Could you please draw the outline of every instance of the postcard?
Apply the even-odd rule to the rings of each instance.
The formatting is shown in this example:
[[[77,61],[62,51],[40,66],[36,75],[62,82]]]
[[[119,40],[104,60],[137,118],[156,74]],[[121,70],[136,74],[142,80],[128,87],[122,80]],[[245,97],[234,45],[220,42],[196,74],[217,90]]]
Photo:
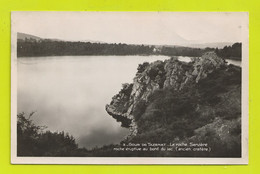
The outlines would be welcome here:
[[[11,13],[11,164],[18,164],[248,164],[248,157],[248,30],[248,12],[89,12],[19,11]]]

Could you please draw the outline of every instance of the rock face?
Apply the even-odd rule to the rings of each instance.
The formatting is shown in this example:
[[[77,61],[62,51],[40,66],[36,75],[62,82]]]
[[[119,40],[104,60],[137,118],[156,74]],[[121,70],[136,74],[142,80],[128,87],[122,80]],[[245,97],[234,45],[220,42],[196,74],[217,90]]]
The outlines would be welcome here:
[[[185,86],[189,86],[190,84],[199,83],[199,81],[206,78],[208,74],[213,72],[213,71],[222,67],[227,66],[224,60],[220,58],[213,52],[209,52],[198,58],[193,58],[190,63],[178,61],[177,57],[172,57],[171,59],[163,61],[156,61],[150,64],[145,62],[143,65],[139,65],[137,74],[134,79],[132,84],[124,84],[122,90],[118,94],[114,96],[110,104],[106,106],[106,111],[113,117],[118,121],[122,122],[122,126],[130,128],[131,132],[128,138],[136,135],[138,131],[137,125],[135,122],[134,109],[141,103],[148,102],[148,97],[156,90],[161,89],[172,88],[177,91],[182,90]]]
[[[207,52],[202,57],[194,58],[189,62],[181,62],[176,57],[163,61],[156,61],[150,64],[146,62],[142,64],[137,68],[137,72],[132,84],[123,84],[122,90],[114,96],[110,104],[106,105],[107,112],[125,127],[129,128],[131,133],[122,142],[145,143],[149,142],[160,143],[196,142],[199,143],[203,142],[208,144],[212,149],[211,153],[203,152],[192,152],[186,153],[166,152],[162,154],[131,154],[145,156],[145,155],[164,156],[194,156],[203,157],[207,156],[216,157],[241,157],[241,68],[233,65],[228,65],[223,59],[219,57],[213,52]]]

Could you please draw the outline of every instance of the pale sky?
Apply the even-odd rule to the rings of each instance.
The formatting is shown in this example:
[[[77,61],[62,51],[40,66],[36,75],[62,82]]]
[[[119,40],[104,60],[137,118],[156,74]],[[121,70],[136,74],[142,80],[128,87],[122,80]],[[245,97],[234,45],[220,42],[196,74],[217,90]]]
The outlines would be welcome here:
[[[100,41],[112,43],[145,44],[180,44],[192,41],[192,43],[227,42],[242,42],[242,32],[245,27],[247,27],[247,13],[237,12],[224,13],[216,12],[198,12],[200,13],[192,12],[119,12],[12,12],[12,31],[25,33],[45,38],[52,38],[66,40],[80,41],[85,40]]]

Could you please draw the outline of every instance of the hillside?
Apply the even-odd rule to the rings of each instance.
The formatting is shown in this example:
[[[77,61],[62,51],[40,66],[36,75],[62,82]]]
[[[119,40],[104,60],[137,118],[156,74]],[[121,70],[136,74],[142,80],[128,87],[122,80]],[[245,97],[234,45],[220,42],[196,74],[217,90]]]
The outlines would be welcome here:
[[[24,33],[19,33],[18,31],[17,36],[17,40],[24,40],[22,41],[29,40],[34,40],[38,41],[42,39],[42,38],[32,35]]]
[[[150,64],[146,63],[139,65],[138,70],[132,84],[124,84],[122,89],[118,94],[114,96],[110,104],[106,106],[107,112],[118,121],[122,122],[122,126],[127,127],[131,130],[131,134],[122,142],[127,143],[189,143],[207,143],[210,148],[211,152],[186,152],[132,153],[133,156],[203,156],[226,157],[239,157],[241,154],[241,68],[231,65],[227,65],[224,60],[220,58],[213,52],[208,52],[200,58],[196,58],[191,62],[187,63],[178,61],[175,57],[165,61],[157,61]]]

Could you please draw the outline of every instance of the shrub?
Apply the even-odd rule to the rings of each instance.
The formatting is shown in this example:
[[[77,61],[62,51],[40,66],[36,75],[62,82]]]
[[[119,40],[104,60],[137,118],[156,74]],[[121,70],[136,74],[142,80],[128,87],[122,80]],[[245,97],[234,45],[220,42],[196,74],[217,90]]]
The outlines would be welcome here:
[[[17,155],[20,156],[72,156],[76,155],[78,148],[78,146],[75,141],[74,137],[70,136],[68,133],[60,132],[56,132],[44,131],[45,128],[46,130],[46,126],[38,126],[34,124],[31,118],[33,116],[34,112],[32,112],[27,119],[24,112],[17,115]]]
[[[149,63],[147,62],[142,63],[144,64],[139,64],[137,70],[138,70],[137,73],[142,73],[149,65]]]

